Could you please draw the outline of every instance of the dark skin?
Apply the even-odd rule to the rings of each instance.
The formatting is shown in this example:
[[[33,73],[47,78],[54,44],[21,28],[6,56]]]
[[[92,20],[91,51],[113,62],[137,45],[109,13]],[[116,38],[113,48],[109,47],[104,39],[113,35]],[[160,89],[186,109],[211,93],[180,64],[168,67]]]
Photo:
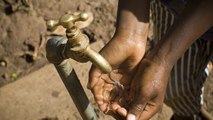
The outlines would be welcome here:
[[[108,97],[115,93],[110,92],[113,90],[116,94],[112,96],[115,96],[117,95],[117,91],[114,91],[114,86],[107,81],[116,80],[120,81],[120,83],[124,84],[125,88],[130,87],[131,81],[135,72],[136,72],[136,68],[139,63],[143,57],[145,53],[146,40],[147,36],[148,28],[148,18],[144,19],[144,15],[139,13],[141,6],[137,4],[137,7],[134,7],[136,4],[132,2],[128,2],[128,3],[120,1],[119,4],[117,29],[115,35],[106,46],[102,49],[101,53],[113,67],[113,72],[108,75],[104,74],[98,69],[93,66],[90,72],[89,86],[94,94],[95,99],[98,104],[99,108],[104,112],[106,111],[108,104],[111,99]],[[114,100],[113,104],[111,105],[110,110],[114,113],[120,113],[124,118],[127,113],[126,109],[116,100]],[[139,22],[139,18],[147,21],[147,23],[140,21]],[[143,1],[138,0],[138,3],[143,4]],[[144,14],[149,14],[146,10]],[[114,99],[118,99],[120,99],[117,97]]]
[[[93,66],[90,71],[89,86],[93,93],[96,101],[101,111],[106,112],[111,115],[119,114],[124,118],[128,120],[145,120],[149,119],[160,110],[164,100],[164,96],[170,73],[173,66],[177,61],[191,45],[198,38],[213,25],[213,14],[210,12],[213,11],[213,0],[202,0],[204,1],[194,0],[190,1],[182,13],[177,22],[173,25],[171,29],[154,48],[148,56],[144,57],[147,36],[149,16],[149,0],[138,0],[132,1],[128,0],[126,1],[120,1],[119,4],[116,32],[112,40],[101,50],[101,54],[106,58],[113,67],[113,71],[109,74],[104,74],[97,68]],[[123,84],[124,89],[118,89],[109,81],[116,80]]]

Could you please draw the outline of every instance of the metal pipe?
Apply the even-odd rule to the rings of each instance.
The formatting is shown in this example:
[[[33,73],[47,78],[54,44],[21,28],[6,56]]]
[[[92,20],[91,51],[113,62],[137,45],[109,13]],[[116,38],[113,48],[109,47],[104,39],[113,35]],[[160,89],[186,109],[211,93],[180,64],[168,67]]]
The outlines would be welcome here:
[[[47,58],[50,62],[54,64],[62,80],[72,99],[80,114],[83,119],[84,120],[97,120],[97,116],[94,110],[94,109],[90,103],[77,76],[74,70],[69,63],[68,60],[64,60],[64,59],[61,55],[61,53],[67,41],[67,38],[63,37],[55,37],[49,40],[48,41],[46,47],[47,54]]]
[[[72,68],[68,61],[66,60],[63,61],[63,62],[58,65],[55,65],[56,68],[62,80],[74,102],[80,114],[84,120],[97,120],[97,116],[94,110],[94,109],[89,102],[88,98],[87,97],[79,80],[75,72]]]
[[[85,53],[88,57],[91,62],[95,65],[104,73],[109,73],[113,70],[112,69],[111,65],[107,62],[105,58],[103,57],[89,46],[88,46],[84,52],[85,52]]]

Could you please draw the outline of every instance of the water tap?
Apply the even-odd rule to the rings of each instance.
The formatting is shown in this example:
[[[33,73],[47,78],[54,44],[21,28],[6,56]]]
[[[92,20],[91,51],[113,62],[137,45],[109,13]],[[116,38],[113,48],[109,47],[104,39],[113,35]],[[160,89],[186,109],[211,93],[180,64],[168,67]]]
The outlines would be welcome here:
[[[61,52],[60,53],[61,57],[64,59],[72,58],[73,59],[79,62],[85,62],[90,61],[98,67],[98,68],[103,71],[101,72],[108,73],[112,71],[112,68],[110,64],[97,52],[90,47],[89,43],[89,39],[86,35],[82,33],[79,27],[77,27],[75,23],[81,21],[85,21],[89,19],[89,15],[86,13],[76,13],[72,14],[66,14],[62,16],[61,16],[59,20],[51,20],[47,21],[47,27],[49,30],[53,30],[57,28],[57,26],[63,26],[66,30],[66,34],[67,40],[63,47],[62,48],[60,47]],[[50,62],[55,60],[53,60],[47,59],[50,61]],[[47,57],[48,59],[48,54]]]

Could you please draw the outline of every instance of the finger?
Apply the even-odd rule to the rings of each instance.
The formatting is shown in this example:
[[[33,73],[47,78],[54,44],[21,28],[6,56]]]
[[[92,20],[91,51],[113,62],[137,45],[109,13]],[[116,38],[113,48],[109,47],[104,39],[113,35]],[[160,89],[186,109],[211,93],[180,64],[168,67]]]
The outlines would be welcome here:
[[[98,105],[98,106],[101,111],[106,114],[107,113],[108,113],[110,109],[109,108],[109,104],[108,103],[104,103],[100,105]]]
[[[124,108],[122,107],[117,109],[117,113],[123,117],[126,117],[127,115],[127,110]]]
[[[147,103],[148,99],[146,97],[142,96],[139,94],[140,95],[136,97],[131,104],[130,108],[129,108],[127,116],[127,120],[135,120],[139,118],[145,107]]]
[[[104,100],[103,95],[94,95],[94,98],[96,102],[98,105],[102,105],[104,102]]]
[[[113,102],[111,105],[111,108],[114,113],[116,113],[116,111],[118,108],[122,108],[121,107],[117,102]]]
[[[127,115],[127,110],[119,105],[117,102],[115,102],[111,104],[111,109],[114,113],[118,114],[123,117],[126,117]]]
[[[151,104],[147,104],[140,116],[139,119],[140,120],[147,120],[151,119],[151,116],[152,118],[154,114],[155,114],[160,110],[162,106],[160,105]]]
[[[87,88],[90,89],[92,89],[98,81],[102,73],[100,70],[93,65],[92,66],[89,72],[89,79],[87,84]]]
[[[94,98],[97,104],[100,105],[104,103],[104,101],[103,88],[104,84],[103,81],[99,80],[96,84],[91,90],[94,96]]]

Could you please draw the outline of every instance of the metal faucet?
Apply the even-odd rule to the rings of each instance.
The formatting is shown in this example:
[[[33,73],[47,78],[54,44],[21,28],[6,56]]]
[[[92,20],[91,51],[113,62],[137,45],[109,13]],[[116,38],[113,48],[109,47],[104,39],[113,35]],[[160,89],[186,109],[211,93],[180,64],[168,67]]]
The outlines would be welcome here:
[[[82,21],[86,21],[89,17],[87,13],[77,13],[73,14],[66,14],[62,16],[61,16],[59,20],[51,20],[47,21],[47,28],[51,30],[57,29],[55,28],[60,25],[64,27],[66,30],[66,36],[68,39],[66,44],[63,49],[61,54],[62,58],[66,59],[71,58],[79,62],[85,62],[90,61],[98,67],[102,72],[107,73],[111,72],[112,70],[112,68],[110,64],[98,53],[91,48],[89,44],[89,37],[88,39],[87,35],[83,34],[77,26],[75,26],[75,22]],[[49,61],[51,61],[50,58]]]

